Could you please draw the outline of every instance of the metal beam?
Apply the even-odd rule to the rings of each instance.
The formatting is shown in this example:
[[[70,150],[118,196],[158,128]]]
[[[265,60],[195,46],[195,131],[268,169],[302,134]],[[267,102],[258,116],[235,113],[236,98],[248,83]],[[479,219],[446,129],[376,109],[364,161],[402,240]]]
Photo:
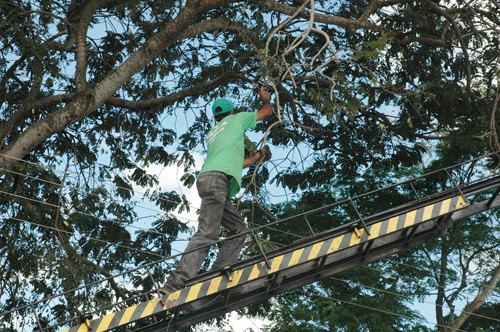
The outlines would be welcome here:
[[[277,287],[268,287],[274,281],[270,278],[267,284],[247,284],[233,290],[230,301],[226,303],[220,298],[213,299],[209,306],[197,310],[196,312],[182,315],[175,322],[165,321],[137,330],[143,332],[155,332],[164,331],[168,325],[170,331],[175,331],[254,303],[259,303],[277,295],[302,286],[369,263],[393,254],[424,243],[429,240],[446,234],[446,230],[459,220],[500,206],[500,197],[495,198],[489,205],[487,200],[471,206],[466,206],[455,212],[445,215],[446,218],[433,218],[417,224],[412,227],[410,232],[405,229],[401,229],[386,235],[367,242],[365,246],[350,247],[333,255],[325,256],[323,262],[317,259],[309,264],[304,264],[293,269],[285,270],[279,273],[281,281]]]
[[[367,263],[419,244],[441,235],[458,220],[500,206],[500,198],[497,191],[489,200],[469,206],[464,196],[458,195],[456,191],[450,190],[390,210],[364,219],[364,228],[358,228],[354,222],[297,242],[286,248],[267,253],[265,258],[255,257],[235,264],[229,277],[219,271],[207,273],[191,280],[187,287],[172,294],[167,298],[156,298],[101,317],[91,321],[89,326],[82,324],[63,331],[68,332],[102,331],[126,325],[153,316],[165,320],[166,311],[183,312],[187,305],[196,306],[205,301],[212,301],[208,307],[204,306],[192,314],[176,315],[175,321],[164,321],[140,330],[144,331],[160,331],[168,327],[174,329],[185,327],[252,303],[262,301],[278,294]],[[500,187],[500,176],[496,175],[461,187],[460,191],[467,196]]]
[[[223,275],[219,275],[196,283],[171,294],[168,298],[156,298],[108,315],[99,318],[91,322],[89,327],[84,324],[65,330],[70,332],[95,331],[102,331],[125,325],[143,318],[182,306],[226,291],[231,294],[232,290],[244,285],[244,289],[256,287],[267,286],[270,279],[275,278],[277,273],[284,273],[288,275],[292,272],[302,274],[313,270],[321,257],[327,257],[327,266],[328,260],[349,259],[356,253],[360,252],[367,242],[377,239],[371,249],[390,243],[396,239],[401,237],[400,233],[410,227],[415,227],[420,224],[426,224],[435,219],[468,206],[463,196],[455,196],[368,225],[364,228],[345,229],[326,238],[283,253],[269,254],[269,265],[263,260],[250,264],[246,264],[242,267],[234,270],[229,278]],[[431,222],[433,228],[435,223]]]

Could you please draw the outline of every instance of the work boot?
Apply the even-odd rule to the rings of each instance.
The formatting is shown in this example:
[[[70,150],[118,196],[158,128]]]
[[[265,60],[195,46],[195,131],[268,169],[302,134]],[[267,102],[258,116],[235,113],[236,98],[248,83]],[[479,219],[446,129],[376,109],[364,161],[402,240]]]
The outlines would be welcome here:
[[[164,309],[170,309],[170,308],[178,306],[180,304],[177,300],[177,298],[173,298],[169,299],[170,295],[173,293],[177,292],[179,290],[173,290],[166,285],[165,285],[159,289],[159,292],[161,296],[161,301],[163,305]]]
[[[169,295],[174,292],[176,291],[172,289],[165,284],[164,286],[159,289],[159,292],[161,296]]]

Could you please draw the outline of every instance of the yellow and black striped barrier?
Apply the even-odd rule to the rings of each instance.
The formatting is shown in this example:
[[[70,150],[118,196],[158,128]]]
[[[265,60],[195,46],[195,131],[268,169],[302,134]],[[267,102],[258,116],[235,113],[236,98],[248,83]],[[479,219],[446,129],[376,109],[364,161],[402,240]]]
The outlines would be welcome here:
[[[149,316],[202,298],[260,278],[266,277],[272,274],[318,258],[330,255],[341,250],[353,247],[370,240],[384,236],[455,211],[468,205],[464,197],[460,195],[435,203],[426,206],[367,226],[368,233],[364,228],[357,228],[340,235],[336,235],[331,238],[311,244],[284,254],[269,259],[269,266],[264,261],[233,271],[229,278],[225,276],[220,276],[197,283],[173,293],[166,299],[156,298],[107,315],[91,321],[89,326],[85,323],[60,332],[68,332],[103,331],[127,324]]]

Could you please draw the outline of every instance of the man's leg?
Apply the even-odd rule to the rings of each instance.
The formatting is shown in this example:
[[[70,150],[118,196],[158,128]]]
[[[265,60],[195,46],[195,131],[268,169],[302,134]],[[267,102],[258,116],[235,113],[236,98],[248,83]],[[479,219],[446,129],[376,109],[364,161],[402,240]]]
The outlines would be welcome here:
[[[183,254],[177,266],[176,270],[172,271],[167,281],[161,290],[165,293],[180,289],[185,286],[186,281],[194,277],[199,271],[202,263],[206,257],[210,248],[210,245],[218,240],[219,230],[223,214],[227,196],[228,178],[224,173],[216,172],[208,172],[201,175],[196,183],[199,195],[202,199],[198,221],[198,230],[189,242],[185,250],[188,253]],[[193,249],[200,248],[197,250]]]
[[[218,256],[213,265],[212,270],[216,270],[235,263],[243,247],[247,233],[224,241],[220,248]],[[229,230],[227,237],[231,237],[235,235],[244,233],[248,230],[244,221],[228,197],[225,203],[224,208],[224,213],[222,217],[222,225]]]

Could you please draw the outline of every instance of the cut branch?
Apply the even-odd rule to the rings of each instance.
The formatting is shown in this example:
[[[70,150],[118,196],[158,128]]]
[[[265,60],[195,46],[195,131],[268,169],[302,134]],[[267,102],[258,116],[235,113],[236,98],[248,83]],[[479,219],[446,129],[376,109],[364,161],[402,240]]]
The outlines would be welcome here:
[[[334,15],[315,14],[314,21],[318,23],[330,24],[345,28],[349,31],[356,29],[363,29],[387,34],[395,37],[394,41],[403,44],[407,44],[413,42],[415,42],[442,47],[448,47],[448,44],[439,39],[415,36],[407,36],[406,34],[391,30],[382,26],[363,20],[353,20]],[[295,15],[299,9],[299,8],[284,5],[272,0],[266,0],[265,3],[266,7],[271,10],[288,15]],[[305,19],[309,19],[310,16],[308,11],[304,9],[299,11],[299,16]]]

